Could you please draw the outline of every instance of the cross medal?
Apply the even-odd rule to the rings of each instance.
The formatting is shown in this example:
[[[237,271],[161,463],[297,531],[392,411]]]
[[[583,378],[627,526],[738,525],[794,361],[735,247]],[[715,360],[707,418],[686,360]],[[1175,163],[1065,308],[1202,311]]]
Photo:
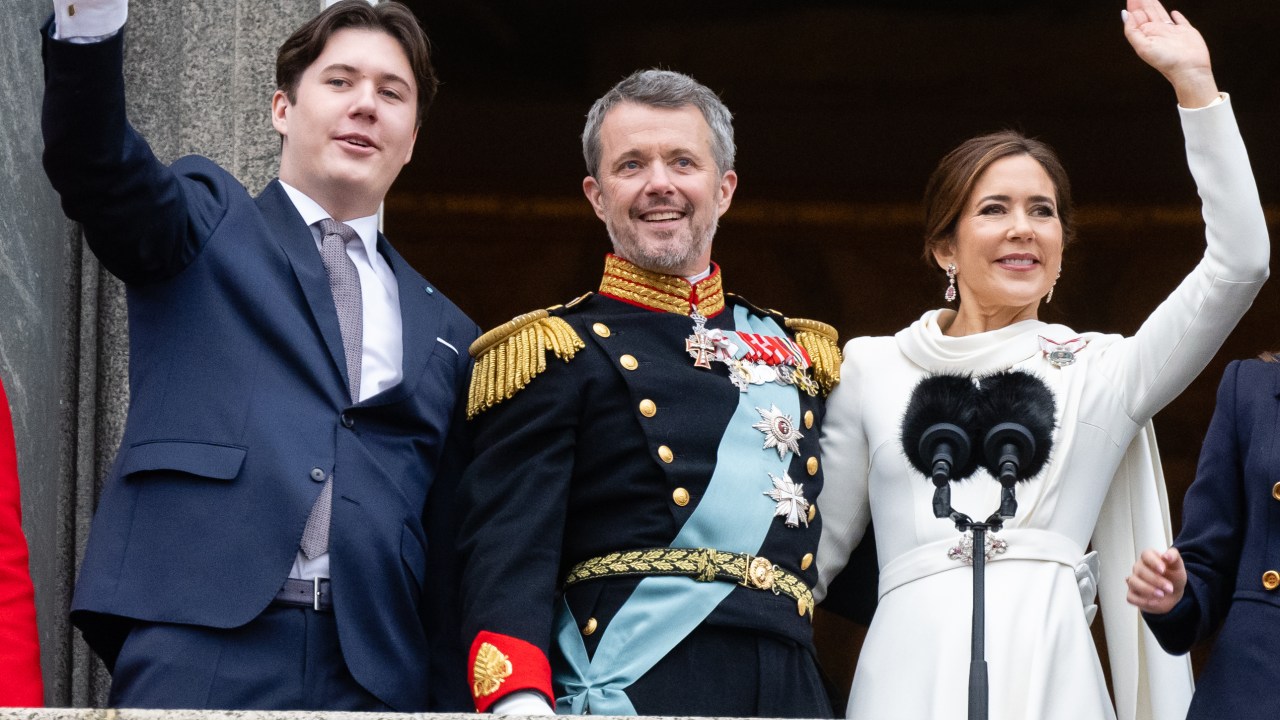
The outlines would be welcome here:
[[[693,334],[686,339],[686,351],[694,360],[694,366],[711,370],[710,358],[714,353],[716,348],[714,343],[709,337],[705,325],[707,320],[694,306],[690,316],[695,324]]]

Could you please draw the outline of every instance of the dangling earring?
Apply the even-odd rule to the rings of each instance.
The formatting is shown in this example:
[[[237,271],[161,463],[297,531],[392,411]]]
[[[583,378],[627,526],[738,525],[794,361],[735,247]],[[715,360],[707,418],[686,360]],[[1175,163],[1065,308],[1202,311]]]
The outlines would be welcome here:
[[[1057,281],[1060,279],[1062,272],[1060,267],[1058,271],[1053,284],[1047,294],[1045,298],[1045,304],[1049,304],[1052,300]]]
[[[954,263],[949,263],[946,272],[949,283],[944,293],[944,300],[949,303],[954,302],[957,296],[957,292],[955,283],[955,279],[957,274],[957,269]]]

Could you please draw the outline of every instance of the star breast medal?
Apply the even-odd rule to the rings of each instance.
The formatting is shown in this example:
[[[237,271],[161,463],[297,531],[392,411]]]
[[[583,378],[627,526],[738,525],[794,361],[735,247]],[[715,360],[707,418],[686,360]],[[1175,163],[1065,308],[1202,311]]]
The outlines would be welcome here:
[[[762,493],[777,502],[774,517],[784,517],[786,527],[797,528],[802,523],[808,528],[808,514],[809,502],[803,495],[803,484],[794,483],[785,470],[783,476],[779,477],[770,473],[773,489]]]
[[[762,432],[765,436],[763,449],[776,448],[780,460],[784,460],[787,452],[799,454],[798,442],[803,436],[796,428],[791,417],[782,413],[775,404],[768,410],[757,407],[756,410],[763,419],[759,422],[755,423],[752,427]]]

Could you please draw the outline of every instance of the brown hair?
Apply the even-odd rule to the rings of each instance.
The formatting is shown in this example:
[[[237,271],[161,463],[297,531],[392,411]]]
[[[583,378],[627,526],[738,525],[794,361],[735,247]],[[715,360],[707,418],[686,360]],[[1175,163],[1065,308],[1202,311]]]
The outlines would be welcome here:
[[[372,7],[367,0],[341,0],[323,11],[295,31],[279,48],[276,63],[276,81],[278,89],[284,92],[290,103],[296,102],[297,85],[303,73],[323,51],[330,37],[339,30],[349,28],[380,31],[389,35],[399,43],[406,55],[413,74],[417,90],[417,124],[421,125],[436,93],[438,82],[430,57],[430,43],[414,15],[405,5],[397,2],[384,2]]]
[[[943,157],[929,179],[924,195],[925,233],[924,260],[931,265],[935,264],[933,253],[935,249],[954,241],[957,222],[980,177],[993,163],[1006,157],[1027,155],[1041,164],[1055,187],[1057,212],[1062,229],[1064,247],[1074,239],[1075,226],[1069,179],[1056,153],[1047,144],[1014,131],[1006,130],[969,139]]]

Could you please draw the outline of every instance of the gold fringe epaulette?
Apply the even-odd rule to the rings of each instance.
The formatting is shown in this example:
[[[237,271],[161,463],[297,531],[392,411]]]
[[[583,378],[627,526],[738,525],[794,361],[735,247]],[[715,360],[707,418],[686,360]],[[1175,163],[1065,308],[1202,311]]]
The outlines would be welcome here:
[[[795,339],[807,352],[813,365],[814,377],[822,387],[824,394],[829,394],[840,381],[840,372],[842,356],[838,343],[838,333],[831,325],[818,321],[799,318],[786,318],[785,323],[787,328],[795,332]]]
[[[530,380],[546,369],[548,350],[567,363],[579,349],[585,348],[584,342],[565,320],[551,315],[548,310],[537,310],[517,317],[481,335],[469,348],[470,355],[476,359],[470,386],[467,413],[469,419],[507,399],[526,386]]]

